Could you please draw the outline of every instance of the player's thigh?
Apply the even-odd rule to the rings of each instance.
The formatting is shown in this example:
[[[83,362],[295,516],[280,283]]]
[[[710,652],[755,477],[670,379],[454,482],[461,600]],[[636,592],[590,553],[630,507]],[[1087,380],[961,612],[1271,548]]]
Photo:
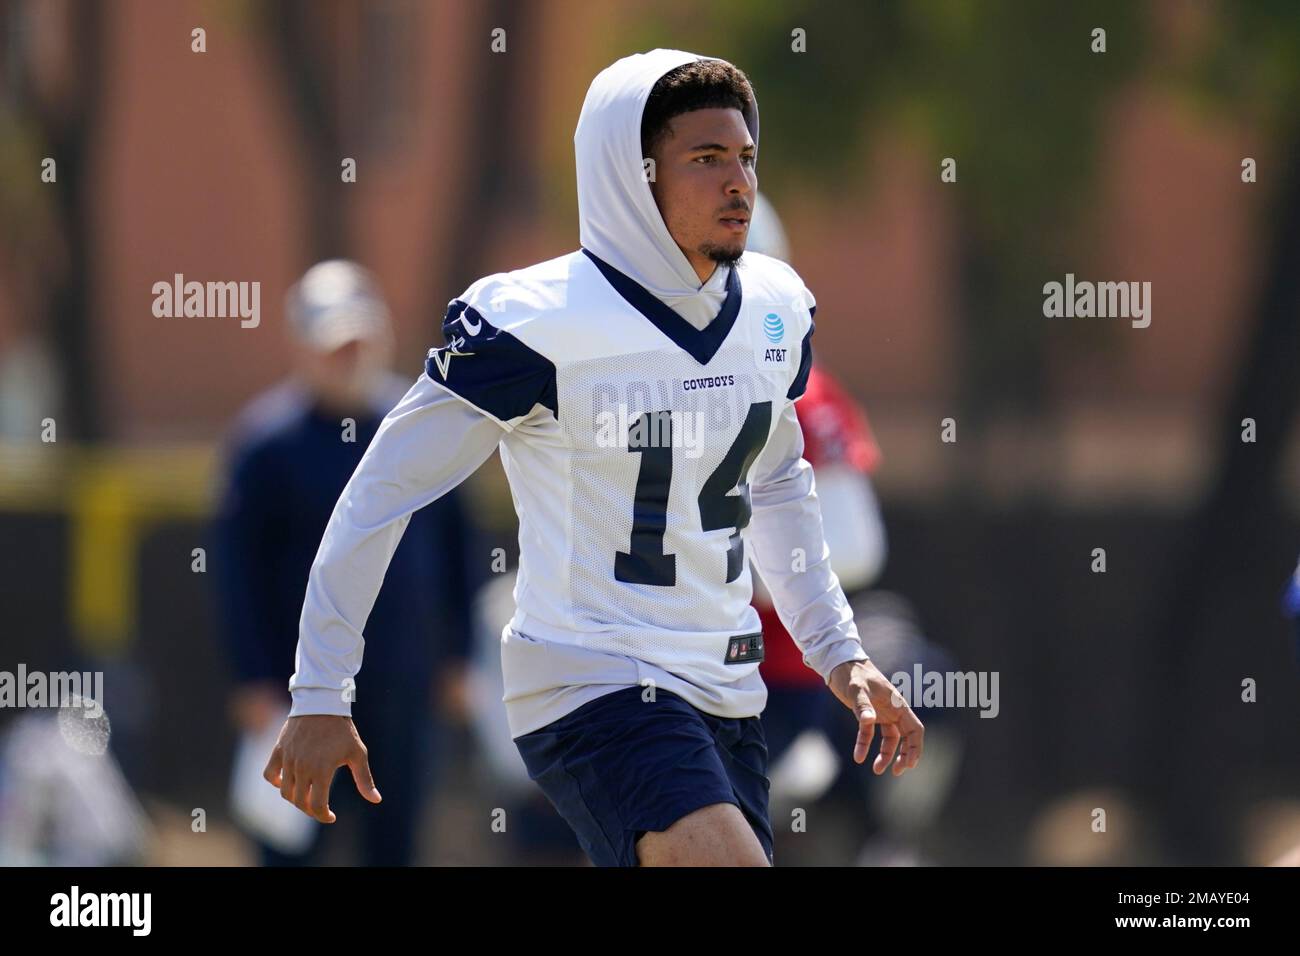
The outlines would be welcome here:
[[[741,810],[733,803],[715,803],[696,810],[680,818],[664,831],[647,831],[635,844],[638,860],[641,866],[768,866],[769,862],[759,841]]]

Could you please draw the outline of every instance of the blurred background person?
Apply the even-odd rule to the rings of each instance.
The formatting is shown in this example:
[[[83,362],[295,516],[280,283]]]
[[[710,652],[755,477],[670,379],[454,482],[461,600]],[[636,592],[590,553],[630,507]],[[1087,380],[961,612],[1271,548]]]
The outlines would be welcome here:
[[[154,835],[148,818],[109,747],[110,725],[106,712],[93,713],[82,699],[58,697],[49,708],[23,712],[0,730],[0,866],[124,866],[145,863]]]
[[[264,865],[306,864],[320,860],[319,824],[298,812],[259,776],[288,711],[298,625],[309,570],[333,507],[382,420],[410,384],[386,370],[393,350],[388,311],[372,277],[356,263],[335,259],[314,265],[286,295],[286,316],[294,363],[291,378],[254,399],[240,416],[227,445],[224,490],[216,522],[218,548],[216,564],[225,637],[236,680],[230,712],[243,735],[232,791],[236,818],[258,843]],[[459,497],[451,493],[414,514],[367,623],[366,691],[354,700],[355,723],[363,733],[386,744],[373,769],[384,782],[383,802],[339,817],[357,818],[362,829],[360,860],[368,865],[407,865],[415,858],[423,800],[430,791],[436,731],[430,691],[439,672],[463,666],[469,633],[464,520]],[[347,787],[335,791],[336,799],[346,800]]]
[[[884,565],[886,550],[885,528],[869,477],[880,456],[864,412],[815,358],[805,394],[795,406],[805,441],[804,457],[813,465],[832,566],[847,596],[874,583]],[[760,670],[770,695],[762,717],[775,777],[777,760],[805,730],[821,728],[825,692],[823,680],[803,663],[802,654],[779,619],[760,576],[756,572],[754,602],[762,622],[765,648]],[[790,261],[790,250],[783,225],[773,205],[760,193],[755,198],[746,250]],[[810,783],[798,791],[807,795],[818,788]]]
[[[909,701],[927,728],[927,751],[931,735],[936,737],[934,767],[906,778],[874,782],[868,769],[880,746],[876,740],[860,768],[842,758],[854,731],[827,702],[822,679],[804,663],[799,649],[780,620],[759,575],[755,574],[755,602],[764,628],[765,658],[759,667],[768,689],[768,703],[762,715],[771,764],[772,816],[778,834],[792,809],[819,801],[842,779],[847,815],[862,817],[870,806],[874,820],[859,827],[858,834],[873,832],[872,840],[857,854],[859,862],[884,863],[918,862],[916,840],[935,822],[954,781],[959,745],[942,714]],[[885,525],[871,479],[881,457],[864,409],[815,357],[806,392],[795,406],[805,440],[804,456],[813,466],[832,567],[852,602],[864,647],[887,676],[921,663],[924,671],[951,668],[951,657],[922,637],[909,603],[897,595],[866,593],[883,572],[887,553]],[[746,250],[790,261],[790,250],[783,224],[772,204],[761,194],[756,196]],[[908,793],[902,801],[872,794],[884,785],[885,794]],[[795,860],[803,856],[795,840],[788,849]],[[933,716],[944,726],[933,727]]]

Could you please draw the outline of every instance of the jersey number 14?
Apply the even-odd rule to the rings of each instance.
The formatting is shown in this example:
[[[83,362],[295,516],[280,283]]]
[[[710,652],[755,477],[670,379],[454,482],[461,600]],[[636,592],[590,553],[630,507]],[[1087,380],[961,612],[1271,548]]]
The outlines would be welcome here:
[[[676,582],[675,554],[663,553],[672,468],[671,417],[668,412],[643,412],[639,431],[668,437],[653,447],[628,447],[628,451],[642,455],[633,505],[633,519],[629,550],[616,552],[614,572],[618,582],[672,587]],[[765,443],[771,423],[772,402],[751,403],[740,431],[720,463],[704,484],[697,499],[703,531],[733,528],[727,553],[727,584],[736,580],[743,567],[744,549],[740,531],[748,525],[752,512],[748,483],[742,480]],[[650,430],[657,423],[662,429]]]

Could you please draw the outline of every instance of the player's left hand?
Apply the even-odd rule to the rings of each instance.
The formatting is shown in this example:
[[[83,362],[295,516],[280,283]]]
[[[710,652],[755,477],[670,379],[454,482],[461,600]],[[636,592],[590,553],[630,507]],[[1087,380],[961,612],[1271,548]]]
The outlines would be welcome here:
[[[922,755],[924,742],[924,726],[898,691],[871,661],[850,661],[839,665],[832,672],[828,683],[832,691],[857,717],[859,725],[853,760],[860,764],[865,761],[874,736],[875,726],[879,723],[882,736],[880,750],[871,768],[879,776],[893,763],[893,774],[897,776],[918,765]]]

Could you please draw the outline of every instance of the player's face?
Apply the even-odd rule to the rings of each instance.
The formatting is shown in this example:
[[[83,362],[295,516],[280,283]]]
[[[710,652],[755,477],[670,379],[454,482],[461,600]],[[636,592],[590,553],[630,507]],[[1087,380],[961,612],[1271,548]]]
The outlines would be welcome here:
[[[330,351],[322,351],[303,346],[299,348],[298,372],[318,400],[329,408],[347,410],[364,405],[377,377],[385,366],[388,353],[388,342],[382,338],[370,338],[350,341]]]
[[[671,236],[687,256],[702,281],[707,280],[718,263],[733,264],[744,251],[757,182],[754,166],[756,150],[741,112],[733,108],[707,108],[673,116],[654,153],[654,178],[651,184],[652,193]]]

